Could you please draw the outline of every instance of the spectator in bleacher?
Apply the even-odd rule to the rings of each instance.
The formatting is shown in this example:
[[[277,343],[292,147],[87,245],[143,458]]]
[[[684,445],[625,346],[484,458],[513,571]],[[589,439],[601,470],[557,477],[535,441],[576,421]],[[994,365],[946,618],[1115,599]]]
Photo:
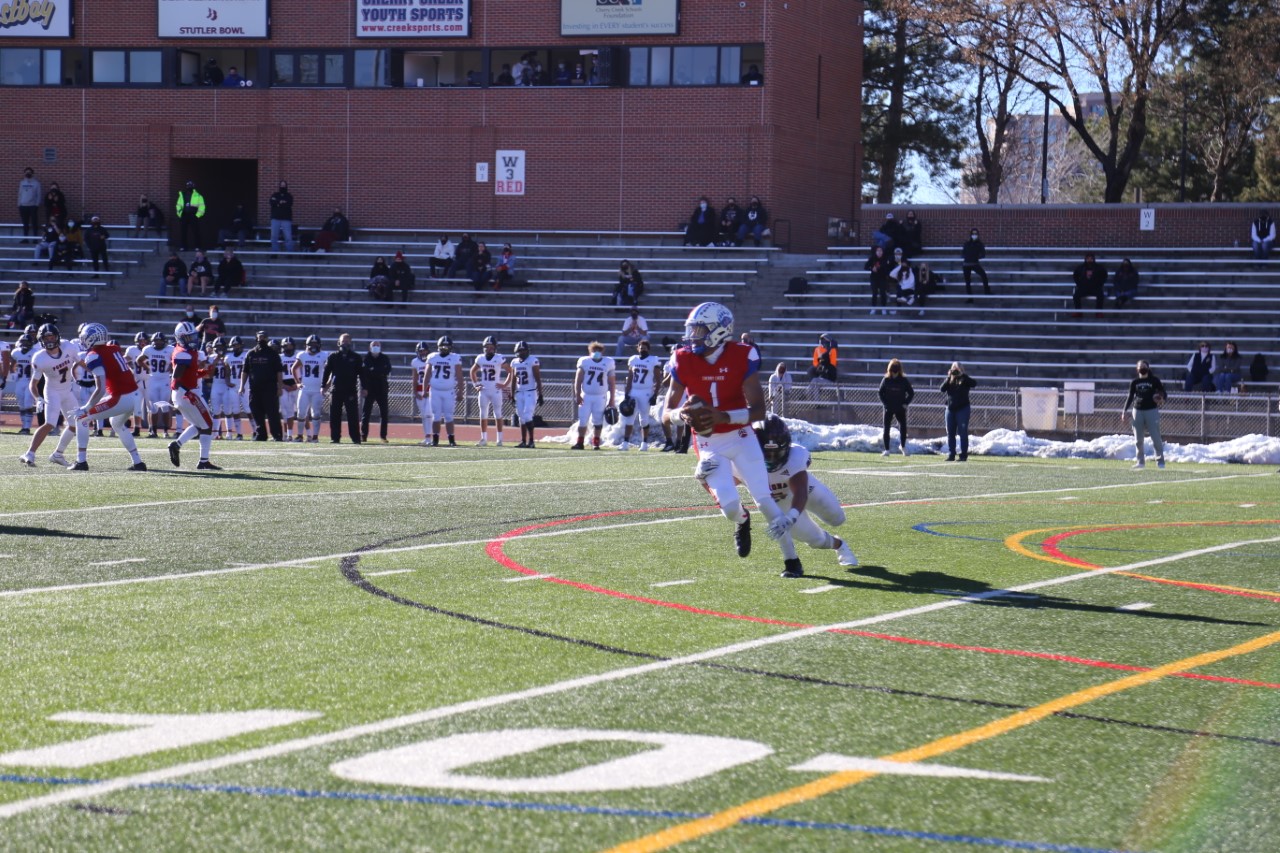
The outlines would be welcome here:
[[[463,233],[454,250],[454,257],[445,274],[448,279],[463,276],[470,278],[474,273],[476,256],[478,252],[478,246],[468,233]]]
[[[912,306],[916,305],[916,295],[917,283],[914,270],[901,248],[895,248],[894,253],[894,262],[890,274],[891,278],[897,283],[898,293],[894,301],[901,305]]]
[[[907,258],[915,258],[924,251],[922,233],[922,226],[913,209],[908,211],[905,218],[900,225],[901,245]]]
[[[26,280],[20,280],[13,296],[9,323],[11,328],[20,328],[34,321],[35,316],[34,305],[34,293]]]
[[[576,62],[570,80],[570,85],[586,85],[594,81],[589,77],[582,62]],[[595,70],[593,67],[593,75]]]
[[[1074,287],[1072,297],[1075,312],[1074,316],[1079,317],[1083,301],[1088,298],[1094,298],[1098,317],[1100,317],[1105,304],[1104,288],[1108,278],[1108,274],[1105,266],[1097,262],[1093,253],[1086,253],[1083,262],[1075,267],[1073,274]]]
[[[374,298],[385,301],[391,298],[391,279],[390,268],[384,257],[378,256],[371,266],[366,288]]]
[[[75,221],[68,221],[64,232],[67,238],[67,242],[71,245],[72,251],[76,259],[83,259],[85,256],[85,248],[84,233],[80,224]]]
[[[1122,308],[1128,303],[1136,298],[1139,285],[1139,274],[1129,258],[1123,258],[1112,279],[1116,308]]]
[[[294,199],[290,192],[286,181],[280,180],[278,191],[269,198],[271,245],[272,252],[278,252],[280,248],[282,235],[286,252],[292,252],[294,248],[293,229],[293,207]]]
[[[820,336],[818,344],[813,351],[812,358],[812,365],[808,374],[811,384],[836,383],[838,375],[838,344],[830,335],[824,334]]]
[[[888,284],[891,279],[892,261],[886,254],[885,248],[879,244],[872,248],[870,256],[864,264],[864,269],[868,271],[871,290],[871,299],[872,309],[869,314],[875,315],[878,311],[887,314],[888,291]]]
[[[720,213],[717,244],[724,247],[740,245],[737,235],[741,222],[741,209],[737,206],[735,197],[729,197]]]
[[[1184,381],[1184,390],[1188,392],[1200,391],[1205,392],[1210,392],[1214,390],[1214,376],[1216,372],[1215,358],[1207,342],[1202,341],[1187,363],[1186,374]]]
[[[1249,371],[1250,381],[1257,383],[1261,383],[1266,382],[1269,372],[1269,368],[1267,364],[1265,356],[1262,352],[1257,352],[1250,363]]]
[[[1227,341],[1224,345],[1224,351],[1215,359],[1214,368],[1214,386],[1218,393],[1228,393],[1238,386],[1243,376],[1243,358],[1239,355],[1235,342]]]
[[[882,456],[889,456],[891,445],[891,427],[894,420],[898,421],[900,437],[900,451],[903,456],[908,456],[907,441],[907,408],[914,398],[914,390],[901,365],[899,359],[893,357],[888,364],[878,390],[878,395],[884,409],[883,413]]]
[[[792,376],[788,371],[785,363],[781,362],[776,365],[775,371],[769,376],[767,384],[768,398],[767,404],[770,411],[785,416],[785,407],[786,399],[790,395],[793,382]]]
[[[757,247],[761,245],[761,240],[768,232],[767,224],[768,218],[767,212],[763,207],[758,196],[752,196],[747,208],[742,214],[737,236],[739,246],[745,241],[746,237],[750,236]]]
[[[447,235],[441,235],[434,247],[432,255],[429,260],[430,270],[430,276],[433,278],[437,277],[437,268],[446,274],[452,263],[456,250],[455,246]]]
[[[500,290],[503,285],[511,281],[517,269],[517,260],[511,245],[507,242],[503,247],[500,257],[493,263],[490,276],[490,282],[493,290]]]
[[[967,298],[966,303],[973,303],[972,295],[971,276],[976,273],[982,282],[984,294],[991,295],[991,290],[987,274],[981,262],[986,253],[985,243],[980,238],[978,228],[973,228],[969,240],[965,242],[961,249],[962,257],[962,270],[965,283]]]
[[[44,197],[45,213],[46,219],[54,221],[60,227],[66,224],[68,212],[67,200],[56,182],[52,182]]]
[[[49,261],[49,269],[51,270],[56,266],[63,266],[68,271],[72,270],[76,258],[76,254],[73,246],[65,233],[59,233],[58,241],[53,247]]]
[[[168,288],[173,287],[173,295],[185,295],[185,290],[188,274],[186,264],[181,260],[176,252],[171,252],[169,258],[165,263],[163,268],[159,296],[168,296]]]
[[[24,177],[19,181],[18,196],[18,206],[23,229],[23,237],[38,237],[40,230],[38,222],[38,210],[42,195],[42,186],[39,180],[34,177],[34,170],[28,166],[24,171]]]
[[[872,245],[882,247],[888,255],[894,248],[902,245],[902,235],[900,223],[895,218],[893,212],[887,212],[883,223],[872,236]]]
[[[205,215],[207,210],[204,198],[195,187],[194,181],[188,180],[184,190],[180,191],[176,203],[175,208],[179,221],[179,241],[180,251],[188,251],[188,246],[199,247],[202,243],[200,236],[200,221]]]
[[[684,246],[710,246],[715,243],[718,227],[718,221],[715,209],[706,197],[701,196],[691,215],[686,227]]]
[[[571,74],[565,62],[559,62],[554,73],[553,82],[556,85],[569,85],[571,80]]]
[[[763,77],[756,64],[750,64],[748,71],[741,76],[740,81],[741,85],[752,86],[757,86],[761,85],[763,81]]]
[[[238,287],[245,284],[246,272],[242,263],[235,254],[234,250],[229,246],[224,249],[223,257],[218,261],[217,276],[214,286],[214,294],[222,293],[230,294],[233,287]]]
[[[1255,259],[1264,260],[1268,259],[1276,241],[1277,235],[1277,225],[1266,210],[1262,210],[1252,224],[1251,231],[1251,241]]]
[[[633,306],[630,311],[630,315],[623,323],[621,333],[617,340],[614,359],[623,359],[627,348],[635,346],[639,341],[648,337],[648,328],[647,321],[640,313],[638,307]]]
[[[613,300],[614,306],[637,306],[644,287],[643,280],[638,268],[630,261],[625,259],[621,262],[618,277],[618,282],[614,289]]]
[[[750,331],[743,331],[740,335],[739,341],[742,345],[754,349],[756,354],[757,363],[762,365],[763,361],[762,352]]]
[[[94,273],[99,271],[99,261],[101,261],[103,271],[109,271],[108,249],[109,233],[101,223],[100,217],[92,216],[90,228],[84,235],[85,245],[93,264]]]
[[[222,87],[235,88],[240,87],[245,79],[239,74],[237,66],[229,66],[228,71],[222,83]]]
[[[218,233],[218,243],[224,247],[232,241],[236,241],[238,247],[243,247],[246,240],[252,240],[254,236],[254,225],[250,214],[244,204],[236,204],[232,212],[227,228],[220,229]]]
[[[415,285],[415,276],[402,251],[397,251],[389,268],[390,289],[392,294],[399,291],[403,302],[407,303],[409,296]]]
[[[473,270],[470,276],[477,290],[489,281],[492,265],[492,255],[485,242],[478,242],[473,264]]]
[[[1136,462],[1132,468],[1140,469],[1145,467],[1145,433],[1150,433],[1159,469],[1165,467],[1163,448],[1160,426],[1159,407],[1166,399],[1166,392],[1160,380],[1152,374],[1147,361],[1139,360],[1136,367],[1137,376],[1132,380],[1127,398],[1122,410],[1122,423],[1131,416],[1136,449]]]
[[[148,199],[147,195],[141,195],[135,214],[135,219],[133,236],[138,237],[148,229],[153,230],[156,237],[162,236],[163,228],[163,214],[158,205]]]
[[[959,442],[959,452],[958,461],[967,461],[968,456],[969,426],[971,409],[970,400],[970,390],[977,385],[976,381],[966,373],[959,362],[953,362],[946,377],[939,389],[947,398],[945,418],[949,454],[946,461],[957,461],[957,438]]]
[[[335,207],[333,213],[323,224],[316,239],[317,245],[322,245],[326,252],[334,242],[342,242],[349,241],[351,236],[349,219],[344,215],[339,207]]]
[[[929,296],[939,290],[943,283],[940,277],[931,269],[927,263],[920,263],[915,272],[916,286],[916,301],[920,308],[919,316],[923,316]]]
[[[188,294],[195,295],[195,286],[200,286],[200,295],[207,295],[209,290],[213,287],[214,279],[214,266],[202,249],[196,249],[194,258],[188,268]]]
[[[201,320],[196,326],[197,331],[201,334],[201,348],[211,345],[217,339],[226,335],[226,324],[220,317],[219,305],[214,304],[209,306],[207,317]]]
[[[51,258],[58,241],[61,229],[54,220],[50,219],[46,225],[40,238],[35,246],[34,259]]]
[[[218,64],[217,59],[211,57],[207,62],[202,75],[201,84],[207,86],[219,86],[223,84],[225,80],[225,76]]]

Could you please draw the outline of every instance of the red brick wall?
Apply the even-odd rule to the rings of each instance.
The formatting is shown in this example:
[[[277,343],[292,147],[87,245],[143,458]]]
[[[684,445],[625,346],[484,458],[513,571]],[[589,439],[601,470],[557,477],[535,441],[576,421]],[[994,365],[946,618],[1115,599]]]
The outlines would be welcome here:
[[[727,195],[759,194],[774,218],[790,219],[792,247],[812,251],[826,245],[826,217],[852,218],[855,210],[861,5],[854,0],[684,0],[679,36],[636,39],[564,39],[559,36],[559,0],[473,0],[472,38],[443,40],[356,40],[353,3],[273,0],[271,40],[182,44],[193,49],[273,47],[522,47],[669,44],[765,44],[763,88],[598,89],[212,90],[41,89],[0,87],[0,114],[23,118],[0,138],[0,160],[13,165],[15,183],[22,165],[33,164],[44,184],[58,180],[74,211],[96,212],[117,223],[132,210],[140,191],[170,204],[178,188],[170,183],[171,158],[242,158],[258,160],[257,218],[266,222],[266,198],[279,178],[289,179],[297,220],[317,224],[337,204],[360,226],[669,230],[686,217],[698,195],[707,193],[718,206]],[[81,0],[72,42],[3,40],[0,46],[176,47],[174,40],[157,40],[155,0]],[[474,163],[491,162],[498,147],[527,151],[526,196],[494,197],[493,184],[474,182]],[[57,148],[57,163],[43,163],[42,151]],[[228,212],[211,210],[208,217],[218,226]]]
[[[909,209],[915,211],[923,226],[925,247],[959,246],[967,239],[971,228],[977,226],[987,247],[1025,246],[1121,248],[1216,247],[1249,246],[1250,225],[1261,206],[1252,204],[1050,205],[864,205],[860,212],[860,233],[849,238],[852,245],[869,245],[871,234],[882,225],[888,211],[901,219]],[[1140,231],[1140,211],[1146,207],[1155,211],[1155,230]]]

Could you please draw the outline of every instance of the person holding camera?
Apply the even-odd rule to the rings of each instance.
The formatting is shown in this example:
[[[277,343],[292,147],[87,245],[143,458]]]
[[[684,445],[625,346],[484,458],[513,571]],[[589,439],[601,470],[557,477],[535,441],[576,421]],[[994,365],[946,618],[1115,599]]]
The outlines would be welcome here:
[[[837,379],[838,345],[830,335],[822,334],[813,352],[812,365],[808,375],[812,383],[820,384],[825,383],[835,383]]]
[[[1165,468],[1162,438],[1160,428],[1159,407],[1167,397],[1162,381],[1152,374],[1147,360],[1138,360],[1136,367],[1137,375],[1131,382],[1129,391],[1122,413],[1122,424],[1130,418],[1136,446],[1136,461],[1132,469],[1143,469],[1145,465],[1145,434],[1150,434],[1157,461],[1157,468]]]
[[[967,461],[969,437],[968,433],[971,409],[970,402],[970,390],[977,385],[976,381],[966,373],[960,362],[953,362],[939,390],[947,397],[947,406],[945,414],[945,423],[949,454],[946,461],[957,461],[957,437],[959,441],[959,452],[958,461]]]

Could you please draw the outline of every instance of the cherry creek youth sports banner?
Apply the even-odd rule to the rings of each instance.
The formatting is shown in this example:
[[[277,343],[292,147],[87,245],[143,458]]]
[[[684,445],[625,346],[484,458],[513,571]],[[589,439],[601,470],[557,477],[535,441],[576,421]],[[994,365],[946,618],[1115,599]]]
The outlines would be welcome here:
[[[267,38],[269,34],[269,0],[158,0],[158,37],[190,39]]]
[[[356,0],[356,36],[366,38],[417,38],[468,37],[470,33],[470,0]]]

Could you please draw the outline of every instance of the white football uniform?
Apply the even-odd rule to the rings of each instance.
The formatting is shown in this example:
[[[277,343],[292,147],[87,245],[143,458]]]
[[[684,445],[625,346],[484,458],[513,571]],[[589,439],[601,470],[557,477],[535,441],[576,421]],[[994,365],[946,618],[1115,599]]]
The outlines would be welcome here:
[[[474,364],[477,368],[476,375],[477,395],[479,407],[479,414],[481,418],[491,417],[500,424],[503,416],[503,393],[499,384],[504,376],[503,366],[505,362],[504,356],[496,353],[491,357],[482,353],[476,357]]]
[[[537,405],[537,380],[535,376],[535,369],[539,364],[537,357],[531,355],[523,359],[516,359],[511,362],[511,367],[515,377],[515,386],[514,401],[517,414],[522,424],[530,422],[534,416]]]
[[[8,385],[13,389],[18,412],[34,412],[35,406],[35,400],[30,389],[30,382],[32,375],[32,358],[38,350],[34,347],[24,352],[19,348],[15,348],[10,351],[10,355],[12,362]]]
[[[229,379],[230,372],[225,361],[216,365],[212,381],[210,399],[210,411],[214,417],[221,418],[236,413],[235,407],[238,403],[238,394],[235,388],[231,386]]]
[[[284,367],[283,382],[283,392],[279,398],[282,422],[296,419],[299,400],[299,387],[294,380],[291,368],[296,359],[297,353],[290,355],[281,355],[281,360]]]
[[[813,547],[826,549],[831,547],[831,534],[823,530],[810,518],[811,514],[834,528],[844,524],[846,516],[838,498],[813,473],[808,474],[808,496],[804,511],[800,515],[791,529],[794,538]],[[792,507],[793,495],[790,480],[795,474],[808,469],[811,463],[810,453],[804,447],[792,444],[786,464],[768,474],[769,485],[771,496],[784,513]]]
[[[462,370],[462,359],[460,354],[453,352],[445,356],[438,351],[429,354],[424,374],[426,380],[425,385],[429,389],[431,408],[433,420],[443,421],[447,423],[453,423],[457,400],[458,379]]]
[[[142,417],[147,407],[149,398],[149,376],[141,359],[142,349],[135,344],[129,346],[125,351],[125,359],[132,372],[140,392],[137,396],[137,401],[133,417],[138,418]]]
[[[146,359],[149,372],[149,378],[147,384],[147,393],[150,411],[154,412],[167,411],[170,407],[170,363],[174,347],[167,345],[163,348],[158,349],[151,343],[140,350],[140,357]]]
[[[298,393],[297,418],[310,418],[315,422],[322,420],[324,399],[323,376],[325,363],[330,354],[322,350],[316,353],[304,350],[297,354],[295,364],[299,365],[300,389]]]
[[[635,401],[635,412],[629,417],[624,419],[624,424],[634,424],[637,420],[643,429],[653,424],[651,402],[654,392],[655,383],[662,375],[662,360],[653,354],[643,358],[637,354],[628,359],[628,370],[631,377],[631,391],[629,397]]]
[[[413,372],[413,380],[415,393],[424,380],[424,372],[426,368],[427,361],[416,355],[411,361],[410,367]],[[423,397],[414,399],[415,412],[421,417],[430,417],[430,402],[423,386]]]
[[[58,413],[63,414],[69,423],[73,423],[80,404],[78,379],[83,372],[79,364],[80,351],[78,346],[64,340],[57,355],[42,347],[32,350],[31,366],[32,372],[37,381],[42,377],[45,382],[43,393],[46,416],[51,422],[56,422]]]
[[[248,396],[249,392],[247,386],[241,394],[239,389],[245,358],[243,351],[239,355],[229,350],[225,357],[228,383],[231,389],[230,394],[227,399],[227,415],[245,415],[249,414]]]
[[[589,355],[578,359],[577,368],[583,374],[581,389],[583,400],[578,409],[578,427],[586,427],[589,419],[593,426],[605,426],[603,415],[609,398],[609,377],[613,376],[615,369],[613,358],[605,356],[597,362]]]

